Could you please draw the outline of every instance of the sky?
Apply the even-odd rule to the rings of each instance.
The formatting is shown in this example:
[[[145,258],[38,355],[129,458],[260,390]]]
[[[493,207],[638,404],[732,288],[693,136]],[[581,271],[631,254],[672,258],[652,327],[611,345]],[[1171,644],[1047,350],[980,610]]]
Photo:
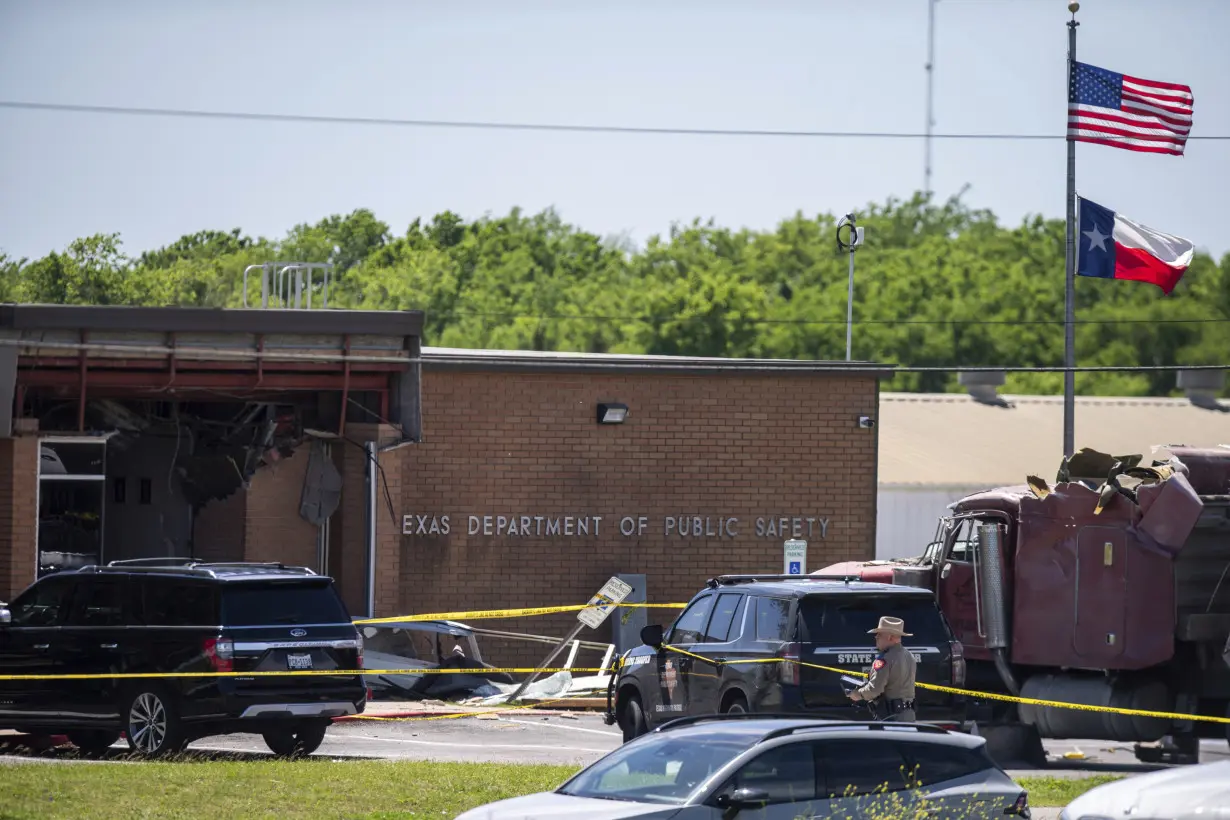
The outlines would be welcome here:
[[[926,113],[927,0],[647,0],[473,0],[461,4],[407,0],[210,0],[0,0],[0,101],[438,120],[728,129],[924,132]],[[906,198],[924,187],[924,140],[572,133],[237,121],[0,109],[0,252],[35,259],[88,234],[118,232],[131,256],[208,228],[281,238],[293,225],[369,207],[399,235],[413,220],[451,209],[467,219],[554,207],[564,220],[603,236],[623,236],[636,243],[697,218],[736,228],[769,229],[796,211],[842,213],[893,197]],[[934,132],[1063,135],[1066,119],[1066,0],[938,0],[935,10]],[[1230,3],[1225,0],[1084,0],[1079,15],[1077,59],[1137,77],[1190,84],[1195,99],[1193,136],[1230,135]],[[1230,222],[1225,217],[1230,141],[1190,140],[1183,158],[1077,145],[1077,190],[1081,195],[1156,229],[1186,237],[1217,256],[1230,251]],[[1012,225],[1031,215],[1064,217],[1065,141],[933,140],[933,188],[941,200],[970,185],[963,199]]]

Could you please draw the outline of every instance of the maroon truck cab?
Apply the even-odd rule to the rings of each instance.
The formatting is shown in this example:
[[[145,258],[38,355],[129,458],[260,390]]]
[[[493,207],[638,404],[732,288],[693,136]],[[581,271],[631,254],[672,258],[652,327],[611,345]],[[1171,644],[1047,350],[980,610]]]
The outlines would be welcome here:
[[[1230,603],[1230,447],[1211,449],[1168,447],[1169,458],[1146,465],[1139,457],[1112,457],[1084,450],[1061,468],[1057,484],[1031,477],[1027,483],[983,491],[955,502],[923,554],[915,559],[834,564],[819,571],[857,574],[867,580],[931,587],[971,666],[969,687],[1042,699],[1216,716],[1230,715]],[[1043,737],[1147,741],[1223,727],[1074,710],[988,704],[991,720],[1032,724]]]

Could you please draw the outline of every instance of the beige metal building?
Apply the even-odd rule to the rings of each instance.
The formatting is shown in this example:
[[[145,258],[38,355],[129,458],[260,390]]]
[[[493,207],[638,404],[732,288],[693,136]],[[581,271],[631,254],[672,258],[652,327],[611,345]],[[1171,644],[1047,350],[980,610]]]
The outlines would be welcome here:
[[[937,521],[949,503],[981,489],[1021,483],[1031,474],[1053,481],[1062,458],[1063,397],[1000,395],[977,386],[967,394],[926,394],[882,392],[879,405],[878,497],[876,537],[876,558],[902,557],[919,554],[934,534]],[[1076,398],[1075,447],[1087,447],[1115,454],[1142,454],[1148,459],[1155,445],[1230,446],[1230,401],[1216,402],[1217,385],[1210,391],[1191,389],[1185,398]]]

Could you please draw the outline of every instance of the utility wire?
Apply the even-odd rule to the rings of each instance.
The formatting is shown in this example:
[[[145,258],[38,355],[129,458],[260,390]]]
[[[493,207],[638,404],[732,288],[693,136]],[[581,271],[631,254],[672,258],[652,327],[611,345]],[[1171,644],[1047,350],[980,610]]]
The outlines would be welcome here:
[[[930,134],[906,132],[693,128],[625,126],[442,120],[239,112],[228,111],[46,103],[0,100],[0,108],[98,114],[299,123],[431,128],[659,135],[686,135],[732,137],[903,139],[997,140],[1008,141],[1061,141],[1067,139],[1066,134],[952,133],[936,133]],[[1229,141],[1230,135],[1188,135],[1187,140]]]
[[[1021,373],[1100,372],[1136,372],[1221,371],[1230,370],[1230,364],[1192,365],[1054,366],[966,365],[909,365],[870,361],[759,359],[730,360],[709,358],[673,357],[657,360],[632,355],[610,359],[592,358],[562,358],[570,354],[562,353],[560,359],[546,355],[534,355],[532,361],[535,368],[628,371],[654,371],[674,367],[685,368],[690,372],[790,373],[883,371],[889,373],[1017,372]],[[513,350],[497,355],[485,355],[480,351],[467,351],[464,355],[446,354],[433,356],[427,361],[432,365],[500,366],[505,367],[514,361],[527,361],[516,357],[517,351]]]
[[[543,314],[497,312],[430,311],[427,317],[510,319],[526,319],[544,321],[561,321],[572,320],[614,322],[661,323],[682,323],[718,318],[711,316],[682,317],[675,315],[647,316],[619,315]],[[876,319],[855,321],[855,325],[982,326],[1064,326],[1064,320],[967,320]],[[1127,325],[1150,324],[1230,324],[1230,317],[1220,318],[1137,319],[1082,319],[1074,321],[1076,325],[1096,325],[1119,324]],[[822,320],[757,318],[741,317],[733,321],[759,325],[846,325],[845,319]]]

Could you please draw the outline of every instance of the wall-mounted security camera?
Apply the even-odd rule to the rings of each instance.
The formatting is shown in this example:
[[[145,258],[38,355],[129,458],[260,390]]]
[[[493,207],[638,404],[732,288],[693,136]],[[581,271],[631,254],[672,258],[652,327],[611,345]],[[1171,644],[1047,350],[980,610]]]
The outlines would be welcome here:
[[[864,429],[871,429],[875,427],[876,421],[872,416],[863,415],[858,417],[858,427]]]

